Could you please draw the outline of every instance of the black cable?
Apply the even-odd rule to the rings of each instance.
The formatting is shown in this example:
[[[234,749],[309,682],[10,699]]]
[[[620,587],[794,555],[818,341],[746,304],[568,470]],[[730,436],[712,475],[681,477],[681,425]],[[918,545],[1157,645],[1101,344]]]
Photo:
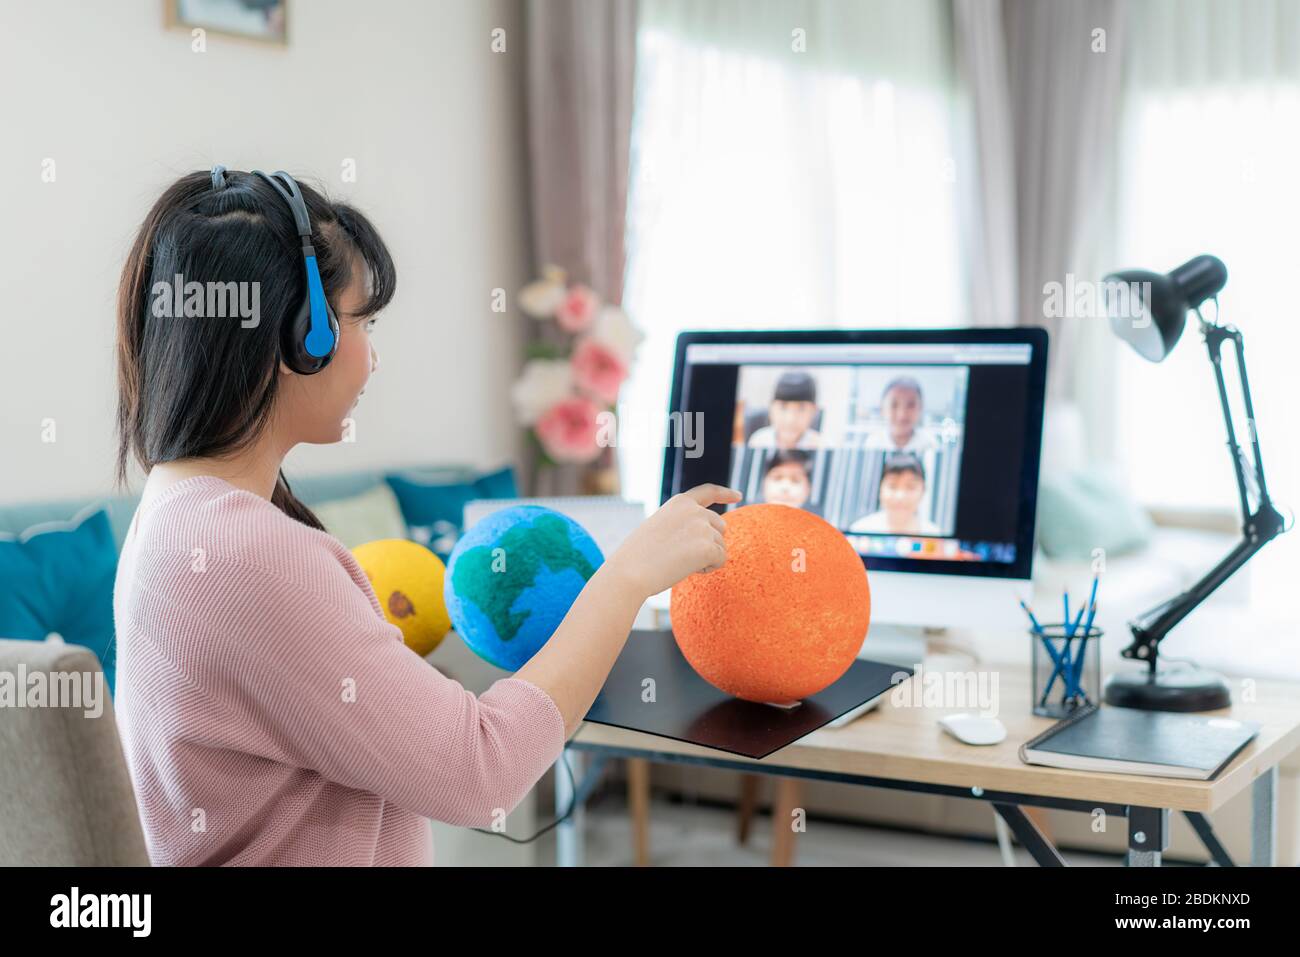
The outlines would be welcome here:
[[[541,837],[571,817],[577,807],[579,796],[577,792],[576,781],[568,759],[567,751],[561,751],[561,758],[569,777],[573,794],[569,808],[560,816],[529,837],[525,838],[517,838],[500,831],[483,828],[470,828],[474,831],[501,838],[520,845],[530,843]]]

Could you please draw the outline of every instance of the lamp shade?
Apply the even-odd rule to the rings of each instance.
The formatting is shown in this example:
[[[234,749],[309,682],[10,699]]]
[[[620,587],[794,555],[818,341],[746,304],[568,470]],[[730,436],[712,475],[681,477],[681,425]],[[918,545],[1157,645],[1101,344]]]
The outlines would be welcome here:
[[[1217,295],[1226,283],[1228,270],[1221,260],[1211,255],[1200,255],[1165,274],[1141,270],[1127,270],[1107,275],[1103,283],[1103,292],[1113,332],[1129,344],[1143,357],[1153,362],[1161,362],[1174,347],[1183,332],[1188,312]]]

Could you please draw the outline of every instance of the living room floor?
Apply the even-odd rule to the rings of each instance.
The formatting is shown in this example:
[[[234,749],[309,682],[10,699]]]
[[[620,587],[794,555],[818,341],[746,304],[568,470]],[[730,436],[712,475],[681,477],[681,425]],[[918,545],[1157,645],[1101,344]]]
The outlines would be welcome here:
[[[797,866],[1002,866],[998,845],[990,841],[933,835],[917,832],[811,819],[806,832],[798,835],[795,862]],[[765,813],[755,815],[748,843],[742,847],[735,841],[736,810],[726,807],[668,801],[657,796],[652,802],[650,843],[653,866],[767,866],[771,851],[771,818]],[[609,794],[586,810],[584,863],[591,866],[627,866],[633,863],[629,812],[626,803]],[[1063,851],[1068,862],[1075,866],[1117,866],[1122,863],[1118,857]],[[548,865],[556,861],[554,831],[538,840],[538,863]],[[1035,866],[1027,851],[1015,846],[1017,866]]]

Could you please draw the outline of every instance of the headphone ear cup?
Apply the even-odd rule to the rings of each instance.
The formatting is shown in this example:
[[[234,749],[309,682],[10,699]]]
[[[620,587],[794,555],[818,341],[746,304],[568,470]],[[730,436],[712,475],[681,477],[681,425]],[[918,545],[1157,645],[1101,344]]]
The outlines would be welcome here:
[[[311,310],[309,298],[304,298],[292,321],[284,327],[281,346],[282,357],[291,370],[300,375],[312,375],[324,369],[332,360],[337,351],[340,329],[332,308],[326,300],[326,314],[333,340],[329,351],[326,355],[319,357],[310,354],[306,347],[306,340],[311,328]]]
[[[340,327],[333,310],[327,299],[326,304],[326,313],[329,325],[332,335],[332,341],[329,353],[320,359],[320,368],[322,369],[330,363],[337,352],[340,339]]]

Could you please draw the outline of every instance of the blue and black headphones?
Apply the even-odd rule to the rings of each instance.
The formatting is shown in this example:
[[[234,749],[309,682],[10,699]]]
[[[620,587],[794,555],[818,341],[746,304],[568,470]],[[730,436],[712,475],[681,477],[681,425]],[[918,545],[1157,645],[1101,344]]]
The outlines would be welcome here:
[[[311,242],[311,226],[306,204],[297,183],[287,172],[279,171],[269,175],[259,170],[250,171],[271,185],[290,207],[300,239],[306,274],[307,295],[289,322],[281,327],[281,358],[290,369],[301,375],[312,375],[326,367],[335,355],[339,338],[339,324],[324,292],[314,248]],[[225,188],[225,167],[217,164],[211,172],[213,190]]]

